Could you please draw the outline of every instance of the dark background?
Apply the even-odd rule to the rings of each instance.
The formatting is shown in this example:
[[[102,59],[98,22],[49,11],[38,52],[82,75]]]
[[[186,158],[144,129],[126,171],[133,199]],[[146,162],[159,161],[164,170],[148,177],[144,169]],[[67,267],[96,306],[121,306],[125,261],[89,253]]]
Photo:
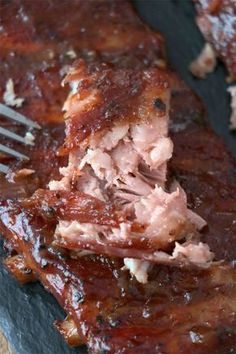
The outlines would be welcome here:
[[[166,40],[168,58],[171,65],[202,98],[207,107],[210,122],[217,134],[222,135],[229,148],[236,154],[236,136],[229,132],[228,125],[229,111],[229,96],[226,92],[225,78],[226,74],[223,65],[219,64],[215,73],[211,74],[204,80],[194,79],[188,70],[189,63],[199,54],[204,42],[194,22],[194,9],[190,0],[137,0],[135,5],[141,17],[152,27],[161,31]],[[11,344],[16,354],[53,354],[86,353],[85,349],[69,349],[52,324],[55,319],[64,318],[64,313],[50,294],[46,293],[39,284],[30,284],[22,287],[12,278],[8,274],[0,264],[0,325]],[[0,258],[4,255],[0,249]]]

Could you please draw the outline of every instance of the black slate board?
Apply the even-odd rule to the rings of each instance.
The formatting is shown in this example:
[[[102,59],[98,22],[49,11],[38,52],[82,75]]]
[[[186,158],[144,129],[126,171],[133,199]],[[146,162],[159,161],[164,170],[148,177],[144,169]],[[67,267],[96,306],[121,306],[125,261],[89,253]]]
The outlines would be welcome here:
[[[229,106],[229,97],[226,93],[225,72],[223,66],[219,65],[215,73],[208,76],[206,80],[201,81],[194,79],[188,71],[188,66],[192,59],[196,57],[204,42],[194,22],[194,9],[190,0],[136,0],[135,5],[140,15],[148,24],[162,32],[166,40],[169,61],[172,66],[203,99],[207,106],[210,122],[217,133],[222,135],[230,149],[236,154],[236,136],[229,132],[228,128]],[[86,348],[72,349],[68,348],[61,337],[52,325],[54,319],[64,318],[64,313],[52,296],[45,291],[40,284],[30,284],[22,287],[8,274],[1,264],[0,266],[0,326],[11,344],[14,352],[18,354],[59,354],[86,353]],[[0,261],[4,255],[0,244]]]

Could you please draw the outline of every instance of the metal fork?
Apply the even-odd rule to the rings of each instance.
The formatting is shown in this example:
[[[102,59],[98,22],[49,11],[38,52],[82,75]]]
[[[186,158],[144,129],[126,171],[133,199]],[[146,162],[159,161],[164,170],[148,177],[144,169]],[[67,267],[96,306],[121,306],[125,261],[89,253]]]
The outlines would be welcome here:
[[[8,107],[0,103],[0,115],[6,117],[6,118],[11,120],[16,121],[30,128],[41,129],[41,127],[35,122],[34,122],[27,118],[23,115]],[[0,127],[0,135],[4,136],[11,139],[19,142],[23,144],[34,145],[34,143],[29,141],[24,137],[15,133],[14,133],[9,130],[2,127]],[[0,152],[13,156],[20,159],[29,160],[29,157],[2,144],[0,144]],[[9,170],[8,166],[4,165],[5,164],[0,163],[0,172],[4,173],[6,174]]]

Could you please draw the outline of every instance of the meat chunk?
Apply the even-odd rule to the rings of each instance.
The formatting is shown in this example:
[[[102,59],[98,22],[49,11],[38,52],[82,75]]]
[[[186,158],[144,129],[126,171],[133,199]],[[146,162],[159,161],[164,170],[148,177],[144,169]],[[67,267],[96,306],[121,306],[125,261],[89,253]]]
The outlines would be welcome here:
[[[9,79],[6,84],[6,88],[5,91],[3,95],[3,99],[6,105],[16,107],[21,107],[24,101],[24,98],[18,97],[17,98],[14,89],[14,84],[12,79]]]
[[[211,44],[219,57],[225,64],[228,70],[229,76],[229,81],[236,80],[236,2],[233,0],[197,0],[196,2],[197,16],[196,20],[199,27],[201,31],[207,42]]]
[[[37,202],[49,205],[55,210],[53,195],[59,195],[61,208],[67,212],[55,211],[58,223],[55,233],[54,243],[63,248],[88,250],[97,253],[129,259],[125,264],[138,279],[144,281],[148,278],[139,274],[140,269],[148,270],[147,261],[178,264],[180,260],[184,263],[209,264],[212,259],[212,254],[207,247],[198,261],[194,246],[187,248],[188,252],[172,253],[175,241],[191,239],[198,237],[197,229],[203,226],[201,218],[188,211],[186,196],[180,185],[172,182],[167,189],[167,162],[172,156],[173,144],[168,134],[170,90],[167,73],[158,69],[140,70],[118,70],[105,65],[86,65],[81,59],[71,69],[64,81],[70,84],[71,91],[64,105],[66,129],[65,143],[60,152],[69,155],[69,165],[61,171],[64,177],[58,182],[51,182],[49,187],[53,190],[57,188],[67,190],[64,194],[54,191],[41,192]],[[90,219],[89,210],[86,221],[79,213],[70,215],[71,204],[76,211],[76,197],[84,192],[84,199],[93,197],[104,204],[103,209],[109,202],[120,216],[118,224],[105,224],[95,216],[97,211],[93,210],[94,217]],[[83,215],[86,215],[86,204],[82,205]],[[136,266],[140,259],[147,263]],[[188,256],[192,251],[196,256]]]
[[[164,118],[168,112],[170,92],[166,73],[156,69],[140,70],[124,69],[116,70],[104,64],[92,65],[86,65],[84,61],[79,60],[74,65],[64,80],[64,84],[70,83],[71,88],[71,92],[64,105],[66,125],[66,137],[64,146],[60,153],[67,153],[77,148],[83,141],[83,145],[89,144],[89,136],[94,140],[94,134],[102,131],[103,135],[106,130],[114,128],[114,125],[122,126],[127,123],[137,121],[141,123],[149,121],[150,123],[153,117],[158,116],[160,121],[158,129],[162,135],[161,129],[167,130],[167,123]]]
[[[194,76],[198,77],[199,78],[205,78],[207,73],[208,74],[212,72],[213,72],[217,64],[215,51],[209,43],[206,43],[198,57],[192,62],[190,66],[190,70]]]
[[[143,283],[143,284],[147,283],[148,275],[148,271],[150,267],[150,263],[146,261],[143,261],[139,259],[124,258],[124,269],[127,268],[130,272],[133,276],[134,275],[138,282]]]
[[[190,69],[195,76],[204,78],[206,73],[213,71],[216,63],[215,55],[217,55],[225,64],[229,74],[228,81],[231,82],[236,80],[236,2],[232,0],[197,0],[196,2],[197,16],[196,21],[203,35],[208,42],[199,56],[190,66]],[[231,104],[230,129],[235,129],[235,91],[234,86],[227,89],[231,94]]]

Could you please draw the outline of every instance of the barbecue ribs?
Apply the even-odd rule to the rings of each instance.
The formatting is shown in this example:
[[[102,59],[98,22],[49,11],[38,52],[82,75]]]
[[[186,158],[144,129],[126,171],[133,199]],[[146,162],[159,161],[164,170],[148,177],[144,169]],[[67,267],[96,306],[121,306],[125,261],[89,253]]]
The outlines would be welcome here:
[[[235,269],[229,263],[235,259],[235,164],[219,138],[215,136],[204,121],[198,122],[204,113],[200,102],[175,74],[170,74],[171,89],[170,116],[171,135],[175,147],[170,174],[178,180],[186,192],[190,207],[208,223],[202,235],[218,259],[224,258],[228,264],[217,264],[206,270],[179,269],[168,266],[153,266],[147,285],[140,284],[126,272],[121,270],[122,263],[121,259],[89,255],[75,259],[71,251],[52,246],[56,221],[48,210],[38,214],[26,204],[26,198],[39,188],[45,189],[51,179],[59,180],[58,167],[67,164],[66,158],[54,157],[55,152],[63,143],[63,130],[61,108],[68,91],[60,86],[60,81],[72,59],[65,53],[72,50],[88,64],[105,62],[117,69],[146,69],[154,64],[160,67],[165,66],[163,42],[161,36],[150,31],[139,19],[128,2],[122,1],[99,1],[95,2],[71,1],[69,8],[66,3],[54,1],[32,2],[17,1],[2,4],[4,35],[0,35],[1,50],[0,79],[0,90],[4,92],[6,82],[11,76],[18,90],[28,103],[22,106],[22,112],[40,121],[44,128],[36,137],[36,147],[30,151],[31,161],[12,165],[13,172],[21,168],[33,168],[35,173],[11,182],[14,176],[8,176],[8,181],[1,177],[1,196],[0,211],[1,229],[9,255],[6,265],[20,281],[32,280],[39,279],[48,291],[52,293],[69,315],[65,321],[56,323],[57,327],[72,346],[86,343],[91,353],[152,353],[159,352],[171,354],[184,353],[216,353],[235,350],[236,345],[235,326],[236,300]],[[97,210],[103,210],[102,200]],[[109,222],[104,213],[104,222]],[[222,158],[218,158],[220,151]],[[12,18],[16,19],[13,25]]]

